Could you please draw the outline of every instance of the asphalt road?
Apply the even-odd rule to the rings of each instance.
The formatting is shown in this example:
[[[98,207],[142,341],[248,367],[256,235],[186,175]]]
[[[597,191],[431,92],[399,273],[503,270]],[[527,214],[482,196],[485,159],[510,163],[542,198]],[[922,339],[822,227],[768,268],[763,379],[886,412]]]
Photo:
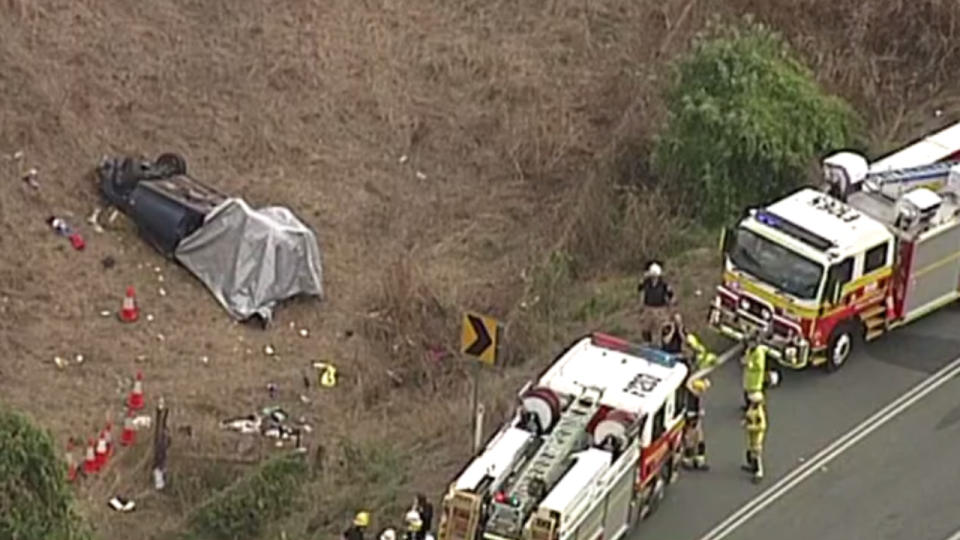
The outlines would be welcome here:
[[[960,378],[955,377],[851,448],[801,484],[745,523],[727,538],[748,540],[769,538],[768,531],[776,530],[778,540],[857,540],[945,540],[960,528],[960,468],[955,460],[960,450]]]
[[[902,394],[960,356],[960,308],[949,307],[865,345],[839,372],[829,375],[818,369],[801,372],[786,372],[782,386],[768,392],[768,428],[765,454],[766,482],[756,487],[739,467],[744,453],[744,434],[739,424],[741,399],[739,367],[731,363],[712,375],[714,385],[708,395],[706,424],[708,459],[712,468],[707,472],[685,472],[673,486],[658,511],[629,534],[628,540],[697,540],[749,501]],[[850,539],[899,538],[941,540],[960,527],[960,479],[955,455],[960,454],[960,398],[957,393],[959,382],[952,381],[921,400],[827,465],[825,471],[810,477],[786,494],[725,538],[736,540],[776,537],[780,540],[845,538]],[[936,502],[918,516],[909,511],[898,511],[895,505],[900,490],[922,491],[926,485],[936,492],[931,499]],[[830,533],[830,527],[816,525],[821,514],[844,524],[843,535]],[[951,430],[919,427],[933,419],[951,424]],[[885,519],[894,520],[889,536],[876,536]],[[837,490],[832,502],[815,496],[818,490]],[[909,498],[914,511],[925,503],[923,497]],[[896,536],[897,532],[917,530],[918,535]],[[916,452],[918,460],[905,461],[907,452]],[[835,476],[842,484],[824,484]],[[849,513],[865,512],[854,521]],[[829,474],[832,467],[839,467],[839,473]],[[884,478],[871,485],[871,477]],[[841,502],[846,495],[856,500]]]

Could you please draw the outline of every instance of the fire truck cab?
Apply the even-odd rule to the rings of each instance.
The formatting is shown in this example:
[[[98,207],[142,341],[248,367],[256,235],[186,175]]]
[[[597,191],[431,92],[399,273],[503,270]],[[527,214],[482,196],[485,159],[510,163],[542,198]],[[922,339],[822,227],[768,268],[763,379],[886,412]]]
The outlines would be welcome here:
[[[618,540],[637,521],[652,513],[679,471],[681,435],[684,418],[684,383],[689,371],[678,357],[601,333],[579,339],[555,360],[543,374],[520,390],[517,410],[451,484],[444,498],[437,540]]]
[[[780,364],[797,369],[820,364],[833,371],[845,363],[858,340],[872,341],[887,331],[914,320],[960,298],[960,164],[949,160],[960,159],[960,124],[956,124],[871,165],[863,156],[850,152],[838,152],[822,161],[827,190],[804,188],[765,207],[750,209],[737,225],[723,234],[724,273],[709,315],[709,324],[726,336],[739,340],[756,331],[773,326],[765,341]]]

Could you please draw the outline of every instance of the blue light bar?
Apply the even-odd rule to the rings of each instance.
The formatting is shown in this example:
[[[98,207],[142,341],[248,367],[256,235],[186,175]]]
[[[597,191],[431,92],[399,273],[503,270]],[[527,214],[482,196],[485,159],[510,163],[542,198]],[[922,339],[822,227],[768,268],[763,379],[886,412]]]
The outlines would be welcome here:
[[[633,356],[641,358],[650,362],[670,368],[674,367],[680,359],[679,355],[668,353],[659,349],[632,343],[620,338],[600,333],[594,333],[591,337],[591,344],[595,346],[624,353]]]
[[[762,209],[757,211],[754,217],[759,222],[770,227],[775,229],[819,250],[823,251],[836,246],[833,242],[787,220],[765,209]]]

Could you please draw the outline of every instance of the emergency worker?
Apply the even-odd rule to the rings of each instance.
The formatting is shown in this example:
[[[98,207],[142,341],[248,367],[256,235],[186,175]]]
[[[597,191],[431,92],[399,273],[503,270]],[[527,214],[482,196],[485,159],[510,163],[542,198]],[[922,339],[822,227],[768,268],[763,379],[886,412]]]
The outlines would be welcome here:
[[[649,265],[644,278],[638,287],[642,307],[641,318],[641,327],[643,339],[648,343],[653,343],[655,332],[668,320],[667,309],[674,300],[674,292],[668,283],[662,279],[662,268],[659,263],[654,262]]]
[[[763,444],[767,425],[767,421],[763,392],[754,392],[749,394],[750,403],[744,415],[742,423],[746,431],[747,446],[746,455],[746,463],[742,465],[742,469],[752,474],[752,482],[759,483],[763,478]]]
[[[681,315],[678,313],[674,315],[673,320],[665,323],[661,328],[660,345],[662,351],[672,354],[681,354],[683,350],[685,331],[682,322]]]
[[[384,529],[380,532],[378,536],[378,540],[397,540],[396,529],[389,527]]]
[[[686,333],[685,338],[685,342],[694,354],[694,361],[690,364],[691,373],[711,367],[716,364],[718,360],[717,356],[706,348],[695,334],[691,333]]]
[[[687,386],[687,395],[686,420],[683,435],[683,451],[682,464],[684,468],[705,471],[710,469],[706,462],[705,441],[703,426],[703,418],[705,414],[702,398],[704,394],[710,387],[710,381],[706,378],[701,378],[690,382]]]
[[[750,403],[749,398],[750,394],[763,391],[766,378],[766,360],[768,347],[761,342],[759,335],[753,334],[748,340],[744,355],[742,360],[743,370],[743,387],[744,405],[741,410],[746,410]]]
[[[359,511],[356,515],[351,526],[345,530],[342,536],[342,540],[364,540],[364,532],[365,532],[370,523],[370,514],[365,511]]]
[[[433,515],[433,508],[431,504],[423,493],[418,493],[415,498],[412,510],[414,510],[418,513],[422,523],[422,526],[419,535],[419,540],[425,540],[426,535],[429,533],[432,527]]]
[[[406,529],[404,540],[418,540],[420,536],[423,524],[421,517],[418,511],[414,510],[410,510],[406,514],[404,518]]]

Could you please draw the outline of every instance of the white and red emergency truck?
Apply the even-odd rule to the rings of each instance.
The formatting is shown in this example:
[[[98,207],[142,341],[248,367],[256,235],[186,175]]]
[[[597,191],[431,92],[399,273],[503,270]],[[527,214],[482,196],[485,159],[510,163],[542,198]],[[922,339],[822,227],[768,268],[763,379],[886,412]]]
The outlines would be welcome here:
[[[577,340],[537,379],[527,384],[520,392],[517,411],[453,481],[443,501],[438,540],[618,540],[635,522],[651,514],[678,473],[684,417],[684,382],[689,372],[679,357],[600,333]]]
[[[838,152],[822,161],[827,191],[804,188],[763,208],[750,209],[736,227],[723,232],[724,273],[708,318],[711,325],[725,335],[740,341],[749,333],[772,328],[765,342],[782,365],[797,369],[820,364],[833,371],[846,363],[857,340],[873,340],[887,331],[910,322],[960,298],[960,162],[960,130],[959,122],[872,164],[855,152]]]

